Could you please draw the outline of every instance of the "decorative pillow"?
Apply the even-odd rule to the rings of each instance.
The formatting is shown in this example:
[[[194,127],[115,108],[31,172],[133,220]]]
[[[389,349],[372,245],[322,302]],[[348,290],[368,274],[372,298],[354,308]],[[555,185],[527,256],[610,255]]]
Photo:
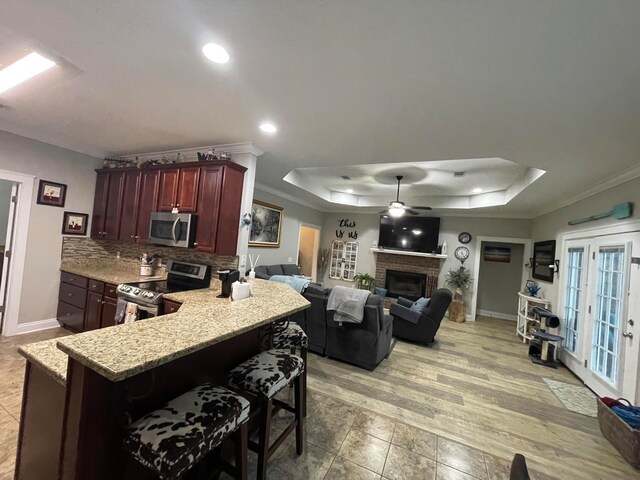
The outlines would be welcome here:
[[[385,298],[387,294],[388,290],[384,288],[375,287],[375,294],[381,297],[381,298]]]
[[[414,302],[414,303],[410,308],[410,309],[418,312],[421,313],[429,306],[430,302],[430,300],[432,299],[423,297]]]

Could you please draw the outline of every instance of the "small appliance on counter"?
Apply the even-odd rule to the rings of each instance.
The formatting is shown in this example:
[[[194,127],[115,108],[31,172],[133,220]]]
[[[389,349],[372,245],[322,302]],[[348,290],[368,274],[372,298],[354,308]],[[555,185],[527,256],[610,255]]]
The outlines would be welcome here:
[[[153,276],[155,272],[156,265],[156,261],[159,256],[155,254],[143,253],[140,259],[141,263],[140,268],[140,276]]]
[[[232,284],[240,279],[240,272],[237,270],[217,270],[221,284],[221,292],[218,298],[228,298],[231,294]]]

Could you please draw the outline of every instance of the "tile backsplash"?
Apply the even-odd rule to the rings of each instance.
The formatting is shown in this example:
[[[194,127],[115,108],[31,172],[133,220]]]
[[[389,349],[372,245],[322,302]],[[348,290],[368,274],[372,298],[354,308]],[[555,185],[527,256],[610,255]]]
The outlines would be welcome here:
[[[220,256],[199,252],[194,249],[179,248],[116,242],[105,240],[96,240],[86,237],[81,238],[63,237],[62,260],[89,260],[114,259],[119,255],[121,259],[137,261],[143,253],[151,253],[160,255],[163,264],[170,259],[202,264],[211,265],[213,271],[229,268],[233,269],[238,268],[238,256]]]

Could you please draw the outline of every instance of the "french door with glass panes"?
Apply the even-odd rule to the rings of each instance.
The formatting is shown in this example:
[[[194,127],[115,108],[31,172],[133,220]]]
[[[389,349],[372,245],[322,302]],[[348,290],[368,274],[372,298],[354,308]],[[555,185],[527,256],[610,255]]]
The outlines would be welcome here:
[[[635,324],[640,318],[640,295],[632,293],[640,291],[640,265],[635,263],[634,256],[640,256],[640,233],[598,237],[587,240],[565,242],[564,262],[565,270],[563,286],[564,290],[563,321],[563,360],[597,395],[636,399],[639,351],[639,329]]]

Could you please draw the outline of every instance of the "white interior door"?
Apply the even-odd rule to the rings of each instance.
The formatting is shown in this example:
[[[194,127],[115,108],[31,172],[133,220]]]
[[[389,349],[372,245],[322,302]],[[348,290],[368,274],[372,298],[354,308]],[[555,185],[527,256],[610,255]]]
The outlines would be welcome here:
[[[639,348],[638,328],[635,324],[640,310],[639,296],[631,292],[640,292],[640,265],[632,263],[633,255],[640,256],[640,233],[602,237],[593,241],[591,247],[588,287],[587,307],[583,348],[584,356],[587,363],[586,372],[583,381],[600,396],[624,397],[634,402],[635,398],[638,370]]]
[[[9,211],[6,238],[4,239],[5,251],[2,255],[4,255],[2,271],[0,278],[0,332],[3,332],[4,313],[6,309],[7,288],[8,282],[12,248],[15,219],[16,202],[18,191],[18,183],[13,183],[12,187]]]

